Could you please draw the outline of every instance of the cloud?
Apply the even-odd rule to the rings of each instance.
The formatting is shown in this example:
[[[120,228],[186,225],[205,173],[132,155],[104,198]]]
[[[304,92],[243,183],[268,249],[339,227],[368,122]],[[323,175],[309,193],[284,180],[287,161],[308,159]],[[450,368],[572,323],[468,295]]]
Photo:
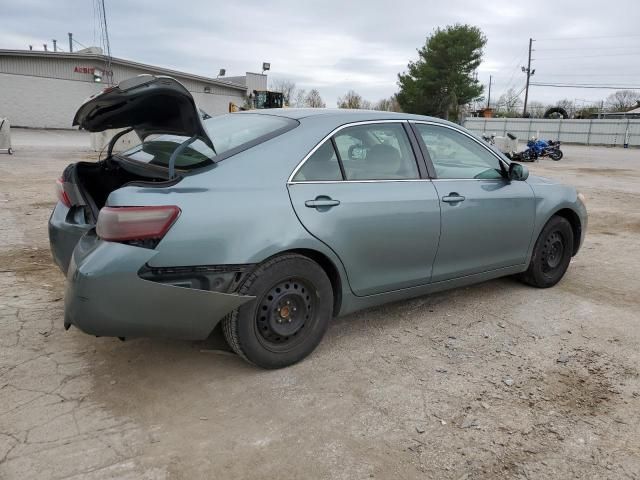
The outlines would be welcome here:
[[[606,5],[594,0],[560,2],[548,0],[535,2],[451,0],[447,2],[433,2],[401,0],[315,0],[311,1],[275,0],[268,2],[253,0],[230,2],[195,0],[174,1],[150,0],[106,0],[112,55],[214,77],[220,68],[226,68],[229,76],[259,70],[263,61],[271,61],[273,78],[290,78],[306,89],[318,87],[328,105],[333,106],[337,97],[352,88],[373,102],[396,92],[397,73],[404,71],[408,62],[417,58],[416,51],[435,27],[458,23],[468,23],[479,26],[488,38],[484,61],[478,72],[481,81],[487,84],[489,74],[494,76],[493,94],[498,96],[511,85],[518,90],[525,84],[520,67],[525,60],[529,36],[536,38],[534,55],[535,81],[571,81],[575,83],[632,83],[640,72],[640,37],[618,37],[625,34],[636,34],[640,8],[638,2],[630,0],[609,1]],[[67,32],[72,31],[77,40],[87,46],[100,43],[100,28],[94,2],[26,0],[18,2],[5,1],[2,7],[3,27],[0,33],[0,48],[38,48],[56,38],[59,46],[67,50]],[[532,87],[531,98],[545,102],[564,97],[601,98],[611,92],[604,90],[579,90]]]

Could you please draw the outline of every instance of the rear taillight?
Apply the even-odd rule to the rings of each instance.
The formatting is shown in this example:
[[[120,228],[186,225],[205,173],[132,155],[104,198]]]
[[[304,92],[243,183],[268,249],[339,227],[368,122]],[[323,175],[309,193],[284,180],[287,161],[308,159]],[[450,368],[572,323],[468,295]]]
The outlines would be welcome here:
[[[68,207],[71,207],[71,202],[69,197],[64,188],[64,182],[62,178],[59,178],[56,182],[56,193],[58,200]]]
[[[101,238],[108,241],[131,241],[151,239],[159,240],[167,233],[179,215],[181,211],[177,206],[149,206],[145,207],[103,207],[99,214],[96,229],[97,235]]]

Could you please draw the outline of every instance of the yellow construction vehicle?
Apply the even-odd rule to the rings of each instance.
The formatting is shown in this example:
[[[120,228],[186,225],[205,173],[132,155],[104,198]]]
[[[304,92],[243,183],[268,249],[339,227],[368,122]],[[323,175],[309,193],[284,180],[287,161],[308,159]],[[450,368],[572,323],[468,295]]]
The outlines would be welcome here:
[[[284,107],[284,97],[282,92],[266,91],[260,91],[254,90],[252,95],[248,97],[247,105],[250,107],[241,107],[232,102],[229,103],[229,112],[234,112],[255,109],[259,109],[280,108]]]

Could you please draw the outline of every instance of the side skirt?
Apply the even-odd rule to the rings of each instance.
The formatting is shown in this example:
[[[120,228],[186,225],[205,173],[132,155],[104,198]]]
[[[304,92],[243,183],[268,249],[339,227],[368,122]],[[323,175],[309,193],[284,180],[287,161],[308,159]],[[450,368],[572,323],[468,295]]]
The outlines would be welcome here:
[[[358,297],[351,295],[343,298],[342,309],[341,307],[340,316],[345,315],[360,310],[377,306],[388,303],[422,296],[442,291],[474,284],[505,276],[513,275],[525,271],[527,266],[524,264],[516,266],[507,267],[453,279],[400,290],[362,297]]]

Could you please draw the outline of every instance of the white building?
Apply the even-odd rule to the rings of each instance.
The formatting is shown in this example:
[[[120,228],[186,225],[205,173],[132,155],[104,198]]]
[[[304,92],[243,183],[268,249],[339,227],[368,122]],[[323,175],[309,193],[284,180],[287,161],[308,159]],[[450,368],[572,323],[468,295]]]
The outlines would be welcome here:
[[[199,108],[212,115],[228,112],[230,102],[240,105],[244,105],[248,86],[266,86],[266,75],[248,73],[246,77],[233,77],[233,80],[211,78],[115,58],[110,61],[96,49],[70,53],[44,51],[0,50],[0,118],[7,117],[13,126],[40,128],[70,128],[75,112],[85,99],[101,90],[110,82],[117,82],[143,73],[172,76],[185,85],[192,94]]]

